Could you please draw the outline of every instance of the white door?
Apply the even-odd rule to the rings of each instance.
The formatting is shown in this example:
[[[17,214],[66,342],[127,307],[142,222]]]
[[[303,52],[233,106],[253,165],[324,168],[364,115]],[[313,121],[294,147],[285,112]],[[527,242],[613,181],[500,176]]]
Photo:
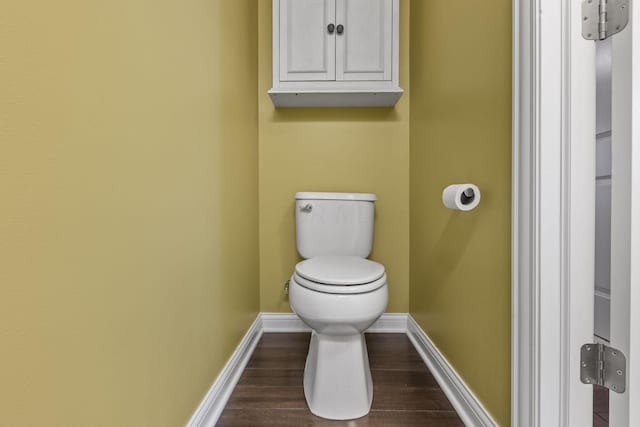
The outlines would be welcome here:
[[[391,80],[392,65],[393,15],[393,0],[336,0],[336,24],[338,28],[336,39],[336,80]]]
[[[330,81],[335,80],[335,10],[336,0],[280,0],[280,81]]]
[[[612,147],[611,286],[611,346],[620,350],[627,358],[626,391],[622,394],[610,392],[609,420],[612,427],[640,426],[640,7],[631,7],[629,23],[626,29],[612,37]],[[640,4],[632,2],[632,6]]]

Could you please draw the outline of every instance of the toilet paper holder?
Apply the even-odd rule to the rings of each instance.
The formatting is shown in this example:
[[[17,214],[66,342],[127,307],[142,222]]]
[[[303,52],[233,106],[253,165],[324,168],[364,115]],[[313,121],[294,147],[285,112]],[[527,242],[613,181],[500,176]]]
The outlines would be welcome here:
[[[463,205],[468,205],[472,203],[474,201],[475,197],[475,191],[471,188],[466,188],[462,193],[460,198]]]
[[[463,211],[469,211],[476,208],[480,201],[481,196],[479,188],[475,185],[470,183],[465,183],[463,184],[453,184],[448,186],[443,190],[442,199],[444,206],[449,209]]]

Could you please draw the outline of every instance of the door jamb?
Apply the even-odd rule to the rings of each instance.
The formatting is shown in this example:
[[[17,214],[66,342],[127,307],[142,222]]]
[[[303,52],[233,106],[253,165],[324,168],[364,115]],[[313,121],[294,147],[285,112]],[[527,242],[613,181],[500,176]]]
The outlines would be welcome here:
[[[571,66],[588,61],[591,48],[576,37],[575,23],[580,22],[580,0],[513,0],[513,123],[512,186],[512,371],[511,425],[523,427],[584,425],[584,402],[588,400],[587,389],[576,385],[578,369],[570,369],[576,361],[576,344],[585,338],[584,327],[578,327],[579,322],[594,323],[580,304],[589,303],[582,295],[586,286],[593,286],[593,270],[583,268],[593,250],[593,237],[589,245],[588,236],[593,230],[591,214],[579,211],[593,202],[594,196],[581,180],[590,173],[588,164],[594,153],[581,153],[588,144],[590,130],[581,125],[589,120],[588,111],[580,105],[595,95],[595,89],[581,93],[576,85],[584,81]],[[595,151],[595,127],[592,146]]]

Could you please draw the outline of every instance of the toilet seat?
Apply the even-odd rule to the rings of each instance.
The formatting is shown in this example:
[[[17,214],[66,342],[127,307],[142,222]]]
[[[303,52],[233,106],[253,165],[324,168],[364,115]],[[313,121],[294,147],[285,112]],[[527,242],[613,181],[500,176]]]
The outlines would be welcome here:
[[[301,277],[319,283],[331,285],[357,285],[372,282],[382,277],[385,272],[384,266],[380,263],[356,256],[318,256],[298,263],[295,268],[295,272]]]
[[[382,264],[356,256],[322,256],[299,262],[296,266],[292,279],[300,285],[309,289],[330,294],[353,294],[369,292],[377,289],[386,284],[386,274]]]
[[[294,273],[292,280],[301,286],[311,290],[329,294],[355,294],[371,292],[385,285],[386,283],[386,273],[379,279],[373,282],[363,284],[351,285],[342,285],[324,284],[308,280],[299,276],[298,274]]]

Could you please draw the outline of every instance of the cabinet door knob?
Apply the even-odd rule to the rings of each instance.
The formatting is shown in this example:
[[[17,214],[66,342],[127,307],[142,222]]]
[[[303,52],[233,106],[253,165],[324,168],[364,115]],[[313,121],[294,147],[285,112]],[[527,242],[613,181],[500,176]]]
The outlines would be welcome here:
[[[344,31],[344,26],[341,24],[339,24],[336,29],[338,34],[342,34]]]
[[[327,29],[329,33],[329,34],[333,34],[335,29],[335,25],[332,23],[328,25]]]

